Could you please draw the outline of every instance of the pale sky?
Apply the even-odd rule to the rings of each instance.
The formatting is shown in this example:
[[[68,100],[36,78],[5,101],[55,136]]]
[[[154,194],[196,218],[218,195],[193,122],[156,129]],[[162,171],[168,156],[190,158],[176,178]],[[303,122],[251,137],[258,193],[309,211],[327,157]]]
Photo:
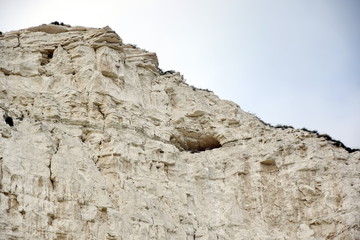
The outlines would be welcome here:
[[[255,114],[264,121],[274,125],[278,124],[291,125],[297,128],[306,128],[328,134],[333,138],[341,141],[349,147],[360,148],[360,0],[354,0],[130,0],[95,0],[0,0],[0,31],[5,32],[57,21],[74,26],[101,27],[108,25],[120,35],[124,42],[134,44],[149,51],[156,52],[162,69],[167,70],[173,69],[182,73],[188,83],[197,87],[209,89],[222,98],[234,101],[244,110]]]

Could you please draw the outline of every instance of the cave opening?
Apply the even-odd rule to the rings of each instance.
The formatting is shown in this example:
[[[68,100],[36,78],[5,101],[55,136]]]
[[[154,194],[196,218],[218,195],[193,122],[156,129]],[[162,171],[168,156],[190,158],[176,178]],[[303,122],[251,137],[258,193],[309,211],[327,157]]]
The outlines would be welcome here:
[[[13,127],[14,126],[13,119],[11,117],[7,116],[5,117],[5,121],[9,126]]]
[[[192,153],[195,153],[222,147],[221,143],[214,137],[210,135],[195,134],[193,133],[191,134],[187,134],[175,136],[175,135],[171,136],[170,141],[179,149],[183,151],[188,151]]]
[[[41,52],[42,56],[40,64],[42,65],[40,66],[43,66],[49,63],[52,58],[53,58],[54,50],[55,49],[48,49],[46,50],[45,50]]]

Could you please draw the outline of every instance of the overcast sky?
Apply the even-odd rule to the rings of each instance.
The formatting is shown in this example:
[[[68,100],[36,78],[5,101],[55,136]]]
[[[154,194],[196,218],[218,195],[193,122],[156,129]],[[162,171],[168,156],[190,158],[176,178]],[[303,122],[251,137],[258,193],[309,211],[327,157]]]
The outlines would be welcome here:
[[[72,25],[78,25],[90,27],[103,27],[108,25],[119,34],[125,43],[132,43],[147,50],[157,53],[161,69],[166,70],[173,69],[182,73],[189,84],[214,91],[221,98],[234,101],[244,110],[255,114],[263,120],[274,125],[278,124],[291,125],[297,128],[303,127],[325,133],[353,148],[360,148],[360,0],[127,0],[77,0],[0,0],[0,31],[5,32],[57,21]]]

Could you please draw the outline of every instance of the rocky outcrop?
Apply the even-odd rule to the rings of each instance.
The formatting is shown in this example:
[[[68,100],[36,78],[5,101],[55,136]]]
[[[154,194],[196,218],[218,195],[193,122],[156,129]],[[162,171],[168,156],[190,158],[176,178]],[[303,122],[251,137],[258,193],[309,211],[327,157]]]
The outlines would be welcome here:
[[[0,123],[0,239],[307,239],[359,239],[360,233],[360,152],[337,145],[330,139],[309,131],[283,127],[276,128],[264,123],[255,116],[243,111],[234,103],[220,99],[211,92],[189,86],[178,72],[164,72],[159,69],[156,55],[131,45],[124,44],[118,35],[108,27],[101,29],[55,25],[42,25],[37,27],[6,33],[0,36],[0,113],[3,118]]]

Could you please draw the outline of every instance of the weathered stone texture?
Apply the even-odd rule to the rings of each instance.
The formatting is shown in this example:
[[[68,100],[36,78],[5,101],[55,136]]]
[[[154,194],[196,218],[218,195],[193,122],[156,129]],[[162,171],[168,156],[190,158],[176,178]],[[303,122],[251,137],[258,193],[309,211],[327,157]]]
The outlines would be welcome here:
[[[189,86],[178,72],[163,72],[159,69],[156,55],[131,45],[127,45],[108,27],[100,29],[49,25],[42,26],[6,33],[0,37],[0,179],[0,239],[206,239],[360,239],[360,151],[350,151],[315,133],[289,128],[276,128],[264,123],[255,116],[243,111],[234,103],[220,99],[211,92]],[[6,116],[13,120],[14,127],[5,121]]]

